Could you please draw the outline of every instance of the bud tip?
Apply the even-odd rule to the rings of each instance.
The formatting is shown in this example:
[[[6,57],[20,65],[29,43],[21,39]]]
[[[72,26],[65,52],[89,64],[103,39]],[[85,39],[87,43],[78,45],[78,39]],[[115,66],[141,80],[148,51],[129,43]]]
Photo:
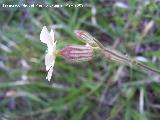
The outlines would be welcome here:
[[[74,32],[77,36],[81,36],[82,34],[82,32],[78,30],[75,30]]]

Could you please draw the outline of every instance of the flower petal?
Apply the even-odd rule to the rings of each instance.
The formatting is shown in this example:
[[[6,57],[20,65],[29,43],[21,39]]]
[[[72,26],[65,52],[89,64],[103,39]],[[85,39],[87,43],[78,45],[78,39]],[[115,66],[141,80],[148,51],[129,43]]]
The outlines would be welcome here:
[[[54,33],[52,29],[51,28],[50,35],[52,37],[53,43],[55,42],[54,37]]]
[[[50,34],[48,30],[45,25],[42,29],[42,30],[40,34],[40,38],[41,42],[45,43],[45,45],[46,43],[48,47],[48,51],[51,53],[53,50],[53,46],[55,46],[54,35],[54,33],[52,29]]]
[[[52,44],[52,38],[49,33],[48,29],[47,29],[45,25],[42,29],[42,30],[40,34],[40,38],[41,42],[48,44]]]
[[[50,68],[48,72],[46,79],[49,81],[51,80],[53,70],[53,66],[51,67]]]
[[[52,54],[47,53],[45,57],[45,63],[47,72],[49,70],[51,66],[54,66],[55,60],[55,56]]]

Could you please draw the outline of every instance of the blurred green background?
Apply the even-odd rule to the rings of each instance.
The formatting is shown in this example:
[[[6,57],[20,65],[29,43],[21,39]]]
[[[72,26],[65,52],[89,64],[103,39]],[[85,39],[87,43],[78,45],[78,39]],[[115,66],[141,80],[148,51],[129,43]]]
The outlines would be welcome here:
[[[44,0],[39,1],[33,0],[2,0],[0,10],[0,66],[0,119],[3,120],[159,120],[160,118],[160,76],[149,72],[145,72],[106,60],[101,56],[96,57],[91,61],[79,63],[69,63],[57,56],[51,83],[45,79],[46,75],[44,60],[45,52],[47,48],[45,44],[41,43],[39,37],[42,27],[46,25],[49,30],[54,29],[58,49],[70,44],[84,44],[76,38],[73,31],[76,29],[80,29],[88,31],[102,43],[130,56],[148,60],[147,64],[154,68],[160,69],[160,2],[157,0],[88,0],[74,1]],[[50,5],[61,4],[65,6],[59,8],[49,7],[40,7],[36,6],[33,8],[29,7],[11,8],[2,6],[11,4],[25,4],[29,5],[34,4]],[[77,5],[78,4],[83,4],[83,7],[68,7],[67,4]],[[153,23],[147,32],[145,31],[151,22]]]

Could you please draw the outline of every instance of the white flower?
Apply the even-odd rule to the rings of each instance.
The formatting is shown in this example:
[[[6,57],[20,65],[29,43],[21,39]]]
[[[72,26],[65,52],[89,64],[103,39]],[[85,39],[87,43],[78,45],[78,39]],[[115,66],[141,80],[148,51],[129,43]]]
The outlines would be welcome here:
[[[40,38],[41,42],[45,43],[45,45],[46,43],[48,48],[47,53],[45,57],[45,61],[46,71],[48,71],[48,76],[47,74],[46,80],[47,78],[49,82],[50,81],[52,74],[55,61],[56,56],[55,56],[54,52],[56,51],[56,41],[54,39],[54,33],[52,29],[50,32],[50,34],[47,28],[46,27],[45,25],[42,29],[41,33],[40,34]]]

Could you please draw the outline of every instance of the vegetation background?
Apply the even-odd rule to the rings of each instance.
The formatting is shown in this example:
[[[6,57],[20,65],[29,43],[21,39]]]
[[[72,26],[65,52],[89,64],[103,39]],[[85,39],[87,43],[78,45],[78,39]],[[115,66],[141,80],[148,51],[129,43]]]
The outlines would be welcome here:
[[[160,0],[87,0],[89,1],[81,0],[74,1],[44,0],[2,0],[0,9],[0,119],[3,120],[160,120],[160,76],[150,72],[144,72],[138,69],[133,69],[129,67],[106,60],[102,56],[96,57],[91,61],[79,63],[69,63],[57,56],[51,83],[45,79],[47,73],[45,72],[44,58],[46,47],[40,40],[39,35],[43,26],[47,26],[48,29],[54,29],[58,43],[58,48],[61,48],[68,44],[84,44],[77,39],[73,32],[76,28],[88,31],[102,43],[119,51],[133,57],[137,57],[142,60],[147,60],[146,64],[154,68],[160,69]],[[76,5],[81,3],[85,7],[73,7],[66,6],[58,8],[48,7],[15,7],[11,8],[2,6],[8,4],[25,4],[29,5],[34,4],[51,5],[60,4],[64,5],[71,4]]]

